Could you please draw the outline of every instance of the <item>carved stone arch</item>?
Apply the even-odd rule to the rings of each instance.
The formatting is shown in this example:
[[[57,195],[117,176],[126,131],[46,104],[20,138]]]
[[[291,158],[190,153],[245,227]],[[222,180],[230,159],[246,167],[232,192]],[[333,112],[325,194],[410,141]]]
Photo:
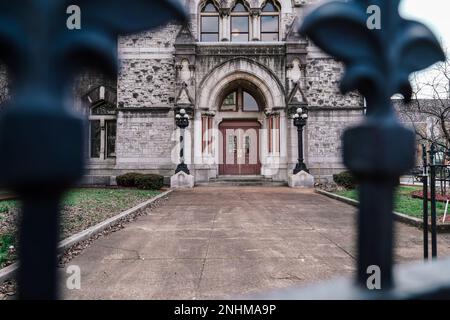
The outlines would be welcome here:
[[[199,85],[198,101],[197,108],[204,110],[217,110],[220,102],[221,92],[232,82],[238,80],[245,80],[250,82],[258,87],[265,100],[265,108],[270,111],[274,109],[278,109],[285,108],[286,104],[285,93],[284,89],[280,81],[273,72],[263,65],[255,61],[245,57],[238,57],[229,60],[221,64],[208,73]]]
[[[272,2],[279,11],[281,14],[281,12],[283,8],[282,1],[276,0],[256,0],[259,1],[259,6],[261,9],[265,6],[267,2]]]
[[[200,0],[199,2],[198,0],[197,9],[199,14],[208,2],[212,2],[216,7],[219,11],[220,7],[221,9],[221,5],[220,1],[216,0]]]
[[[248,0],[233,0],[231,1],[230,2],[230,8],[233,8],[236,4],[238,2],[242,2],[244,6],[245,6],[248,11],[250,11],[252,7],[252,2],[254,1]]]
[[[224,10],[233,8],[238,0],[212,0],[219,10]],[[281,13],[292,13],[292,6],[293,8],[292,0],[276,0],[273,2],[277,3]],[[200,13],[202,6],[208,0],[193,0],[190,5],[190,11],[192,14],[196,14]],[[252,9],[258,8],[262,8],[266,1],[267,0],[240,0],[243,1],[247,8]]]
[[[101,85],[99,85],[91,90],[83,96],[83,100],[87,103],[91,105],[97,102],[102,100],[112,105],[117,105],[117,89],[109,86]]]

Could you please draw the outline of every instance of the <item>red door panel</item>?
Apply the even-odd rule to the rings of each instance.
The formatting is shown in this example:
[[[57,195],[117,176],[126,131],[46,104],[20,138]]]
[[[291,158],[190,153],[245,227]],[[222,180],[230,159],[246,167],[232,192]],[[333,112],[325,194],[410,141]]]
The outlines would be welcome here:
[[[231,120],[229,121],[223,121],[219,127],[223,141],[222,142],[221,163],[219,166],[219,175],[260,175],[261,167],[259,156],[259,135],[260,125],[258,121],[246,121]]]

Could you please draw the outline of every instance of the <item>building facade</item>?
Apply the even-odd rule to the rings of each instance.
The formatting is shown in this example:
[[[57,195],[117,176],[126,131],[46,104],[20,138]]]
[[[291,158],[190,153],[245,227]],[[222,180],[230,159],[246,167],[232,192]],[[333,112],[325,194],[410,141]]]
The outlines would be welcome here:
[[[185,134],[185,160],[196,182],[206,182],[221,176],[257,176],[273,181],[286,181],[296,165],[298,156],[297,128],[293,126],[292,116],[300,106],[308,110],[308,120],[304,134],[304,149],[305,161],[312,174],[317,178],[329,179],[332,174],[343,170],[341,151],[341,136],[344,130],[361,119],[363,112],[363,98],[355,93],[341,95],[337,89],[343,66],[314,47],[309,41],[298,34],[297,30],[308,7],[313,1],[288,0],[185,0],[185,4],[191,18],[190,25],[169,24],[157,30],[119,37],[118,42],[120,69],[117,79],[110,80],[93,72],[83,72],[74,86],[75,108],[89,119],[87,138],[88,171],[85,182],[91,184],[113,184],[115,176],[132,171],[161,174],[169,178],[173,174],[179,160],[179,132],[175,123],[175,116],[183,108],[191,119]],[[6,89],[0,89],[0,97],[7,94]]]

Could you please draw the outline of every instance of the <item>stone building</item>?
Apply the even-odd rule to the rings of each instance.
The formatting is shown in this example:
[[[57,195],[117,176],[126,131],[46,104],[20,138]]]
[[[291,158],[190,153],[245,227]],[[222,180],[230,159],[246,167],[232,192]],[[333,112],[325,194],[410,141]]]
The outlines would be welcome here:
[[[312,0],[184,0],[191,17],[190,25],[169,24],[157,30],[119,37],[118,48],[121,66],[117,79],[109,80],[93,72],[84,72],[74,86],[75,108],[89,117],[87,183],[101,184],[113,182],[116,175],[132,171],[159,173],[167,177],[173,174],[179,159],[179,132],[175,124],[175,115],[184,108],[191,120],[185,136],[185,160],[196,182],[207,182],[222,176],[249,176],[263,178],[270,181],[287,181],[297,161],[297,129],[293,126],[292,116],[299,107],[308,109],[308,119],[304,136],[304,149],[305,161],[314,177],[328,178],[334,173],[343,170],[341,155],[341,136],[345,128],[360,120],[363,112],[363,98],[355,93],[343,96],[338,91],[338,83],[343,70],[342,65],[326,55],[296,32]],[[0,99],[5,92],[0,87]]]

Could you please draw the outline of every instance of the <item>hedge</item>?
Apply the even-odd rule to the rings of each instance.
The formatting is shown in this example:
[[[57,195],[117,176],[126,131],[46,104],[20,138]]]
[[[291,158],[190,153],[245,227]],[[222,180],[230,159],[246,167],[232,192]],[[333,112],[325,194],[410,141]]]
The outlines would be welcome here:
[[[127,173],[116,177],[117,185],[123,187],[136,187],[140,189],[147,190],[158,190],[162,188],[164,184],[164,177],[160,175],[154,174]]]
[[[143,174],[135,173],[126,173],[126,174],[118,176],[116,178],[117,185],[123,187],[136,187],[136,179]]]
[[[147,175],[142,175],[137,177],[135,180],[136,186],[138,189],[149,190],[158,190],[162,188],[164,184],[164,177],[160,175],[152,174],[145,174]]]
[[[343,187],[347,189],[355,189],[357,185],[357,182],[354,176],[348,171],[346,171],[333,175],[333,179],[336,184]]]

